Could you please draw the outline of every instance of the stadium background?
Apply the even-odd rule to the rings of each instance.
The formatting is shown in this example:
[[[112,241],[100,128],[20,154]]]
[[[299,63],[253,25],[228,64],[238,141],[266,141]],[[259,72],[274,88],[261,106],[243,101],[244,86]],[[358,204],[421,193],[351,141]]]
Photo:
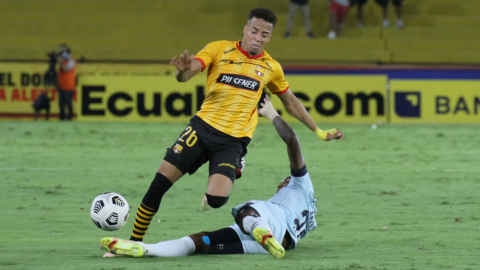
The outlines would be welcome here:
[[[120,110],[132,108],[134,112],[125,117],[115,117],[107,112],[104,118],[82,117],[85,104],[74,104],[79,120],[134,121],[186,121],[198,107],[185,108],[184,98],[171,99],[180,115],[171,114],[161,105],[160,114],[134,116],[137,107],[135,95],[139,90],[145,91],[145,107],[154,107],[153,94],[163,92],[193,95],[202,80],[191,82],[189,88],[178,85],[173,78],[174,69],[165,63],[185,49],[194,54],[211,41],[224,39],[233,40],[241,39],[245,16],[253,6],[265,6],[274,9],[279,19],[273,38],[265,49],[282,64],[293,91],[301,97],[306,106],[312,107],[314,119],[321,122],[419,122],[478,123],[478,111],[480,100],[474,90],[478,88],[480,54],[478,47],[480,2],[469,0],[456,3],[444,0],[436,1],[428,0],[404,1],[404,13],[405,29],[381,28],[381,9],[371,0],[365,7],[366,28],[356,28],[356,7],[351,8],[342,38],[335,40],[325,38],[328,28],[328,1],[311,1],[311,16],[315,39],[305,37],[301,15],[297,16],[291,39],[283,39],[288,4],[281,1],[159,1],[2,1],[2,24],[4,39],[0,46],[0,72],[2,76],[0,92],[0,118],[31,118],[33,114],[31,104],[43,87],[41,77],[46,67],[46,53],[55,49],[63,41],[71,47],[78,62],[78,94],[96,75],[95,83],[121,80],[130,82],[130,88],[121,90],[112,85],[108,86],[103,100],[107,100],[112,93],[123,91],[133,93],[131,104],[124,100],[115,101]],[[406,86],[405,80],[455,80],[438,90],[438,84],[425,82]],[[364,81],[366,75],[379,76],[377,85]],[[146,83],[141,76],[158,78],[156,82]],[[303,75],[319,79],[305,83]],[[332,92],[342,94],[336,97],[319,95]],[[339,80],[326,86],[324,78]],[[363,75],[358,77],[341,78],[328,76]],[[59,111],[55,100],[52,109],[54,115]],[[391,22],[396,19],[393,10],[389,13]],[[107,105],[99,104],[100,110]],[[279,110],[278,99],[274,101]],[[347,93],[352,95],[348,101]]]
[[[204,269],[290,268],[321,269],[477,269],[480,220],[478,206],[480,160],[478,132],[480,101],[480,53],[478,49],[480,33],[480,0],[404,0],[405,29],[381,28],[381,9],[371,0],[367,2],[364,29],[356,29],[355,6],[350,10],[343,38],[328,41],[327,0],[310,0],[313,31],[317,38],[312,40],[305,37],[301,15],[297,15],[291,39],[283,39],[288,4],[286,0],[199,1],[191,0],[163,1],[127,1],[20,0],[0,2],[0,120],[0,145],[0,230],[6,234],[0,247],[0,268],[13,269],[88,269],[148,269],[153,267]],[[121,193],[136,209],[166,148],[175,139],[189,117],[185,101],[190,99],[190,112],[195,113],[204,81],[203,74],[190,83],[178,84],[173,77],[174,69],[166,63],[185,49],[194,54],[212,40],[240,40],[249,9],[259,6],[271,8],[279,18],[273,37],[265,49],[282,64],[292,88],[322,127],[336,126],[346,132],[344,142],[323,143],[287,115],[301,141],[320,204],[317,219],[320,225],[280,262],[246,256],[175,258],[160,260],[134,260],[104,261],[96,241],[107,233],[95,228],[87,215],[91,200],[100,193],[114,191]],[[283,145],[270,125],[260,124],[249,149],[245,177],[236,183],[228,204],[219,210],[206,213],[199,210],[199,201],[205,188],[205,168],[175,185],[162,204],[158,219],[147,235],[148,242],[177,238],[202,230],[212,230],[232,223],[227,210],[247,199],[268,199],[278,181],[288,170],[281,170],[288,162]],[[104,84],[106,92],[90,94],[102,98],[102,104],[92,104],[89,108],[107,111],[104,119],[93,118],[80,112],[82,96],[78,95],[75,110],[78,116],[72,125],[53,120],[33,122],[31,105],[36,95],[43,89],[41,75],[47,70],[46,54],[66,42],[78,62],[78,94],[86,86]],[[154,94],[162,93],[160,115],[139,116],[136,109],[138,93],[145,94],[147,107],[152,108]],[[117,109],[133,109],[129,115],[118,117],[108,111],[106,100],[119,91],[131,94],[132,101],[116,100]],[[127,238],[133,222],[132,217],[119,234]],[[179,93],[173,103],[169,113],[166,98]],[[58,112],[57,101],[52,101],[53,115]],[[318,107],[334,114],[320,114]],[[390,21],[396,20],[391,8]],[[341,107],[334,111],[338,99]],[[282,110],[277,98],[275,105]]]

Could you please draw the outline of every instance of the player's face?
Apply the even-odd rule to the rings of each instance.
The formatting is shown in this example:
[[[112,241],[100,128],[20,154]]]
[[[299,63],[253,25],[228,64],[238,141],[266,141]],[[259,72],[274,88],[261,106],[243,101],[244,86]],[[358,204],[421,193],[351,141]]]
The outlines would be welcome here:
[[[289,184],[291,177],[292,176],[289,176],[283,180],[282,181],[278,186],[277,192],[281,190],[281,189],[285,187]]]
[[[250,55],[256,55],[261,53],[266,44],[270,41],[272,34],[273,28],[273,24],[265,21],[265,20],[254,17],[248,21],[246,26],[244,28],[244,37],[242,41],[242,46],[241,44],[242,49],[250,53]]]

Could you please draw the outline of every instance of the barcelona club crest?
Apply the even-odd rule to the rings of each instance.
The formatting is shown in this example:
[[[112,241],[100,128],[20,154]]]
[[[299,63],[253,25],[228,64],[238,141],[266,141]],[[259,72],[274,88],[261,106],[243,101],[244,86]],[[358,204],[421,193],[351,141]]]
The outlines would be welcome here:
[[[176,144],[173,150],[175,150],[173,151],[177,154],[182,153],[180,152],[184,149],[183,148],[181,145],[177,144]]]
[[[261,67],[262,66],[257,66],[256,69],[256,74],[259,76],[263,76],[265,71],[265,68]]]

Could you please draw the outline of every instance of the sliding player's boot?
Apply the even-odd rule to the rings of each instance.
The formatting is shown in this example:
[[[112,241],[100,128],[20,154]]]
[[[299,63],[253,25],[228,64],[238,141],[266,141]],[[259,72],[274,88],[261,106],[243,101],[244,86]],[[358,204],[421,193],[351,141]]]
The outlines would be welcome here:
[[[264,228],[257,227],[253,232],[253,235],[256,241],[262,245],[268,252],[278,259],[280,259],[285,255],[285,251],[282,245],[279,243],[277,241],[273,236],[271,232]]]
[[[119,239],[120,238],[105,237],[100,240],[101,248],[106,251],[114,254],[131,256],[136,257],[142,257],[145,253],[145,248],[140,244],[136,242],[132,241]]]

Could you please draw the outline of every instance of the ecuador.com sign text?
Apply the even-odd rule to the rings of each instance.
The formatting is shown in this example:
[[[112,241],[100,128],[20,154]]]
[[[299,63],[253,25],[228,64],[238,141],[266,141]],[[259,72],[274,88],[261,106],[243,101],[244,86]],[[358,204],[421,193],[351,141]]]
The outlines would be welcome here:
[[[160,77],[142,76],[126,77],[91,76],[81,78],[79,98],[79,121],[176,121],[187,120],[199,110],[205,97],[205,77],[194,78],[187,83],[179,83],[172,77]],[[345,122],[368,123],[387,120],[386,103],[386,76],[290,76],[287,79],[293,92],[305,106],[315,121],[324,122]],[[278,98],[273,98],[273,105],[288,120],[294,120],[293,116],[287,114],[283,106]]]

